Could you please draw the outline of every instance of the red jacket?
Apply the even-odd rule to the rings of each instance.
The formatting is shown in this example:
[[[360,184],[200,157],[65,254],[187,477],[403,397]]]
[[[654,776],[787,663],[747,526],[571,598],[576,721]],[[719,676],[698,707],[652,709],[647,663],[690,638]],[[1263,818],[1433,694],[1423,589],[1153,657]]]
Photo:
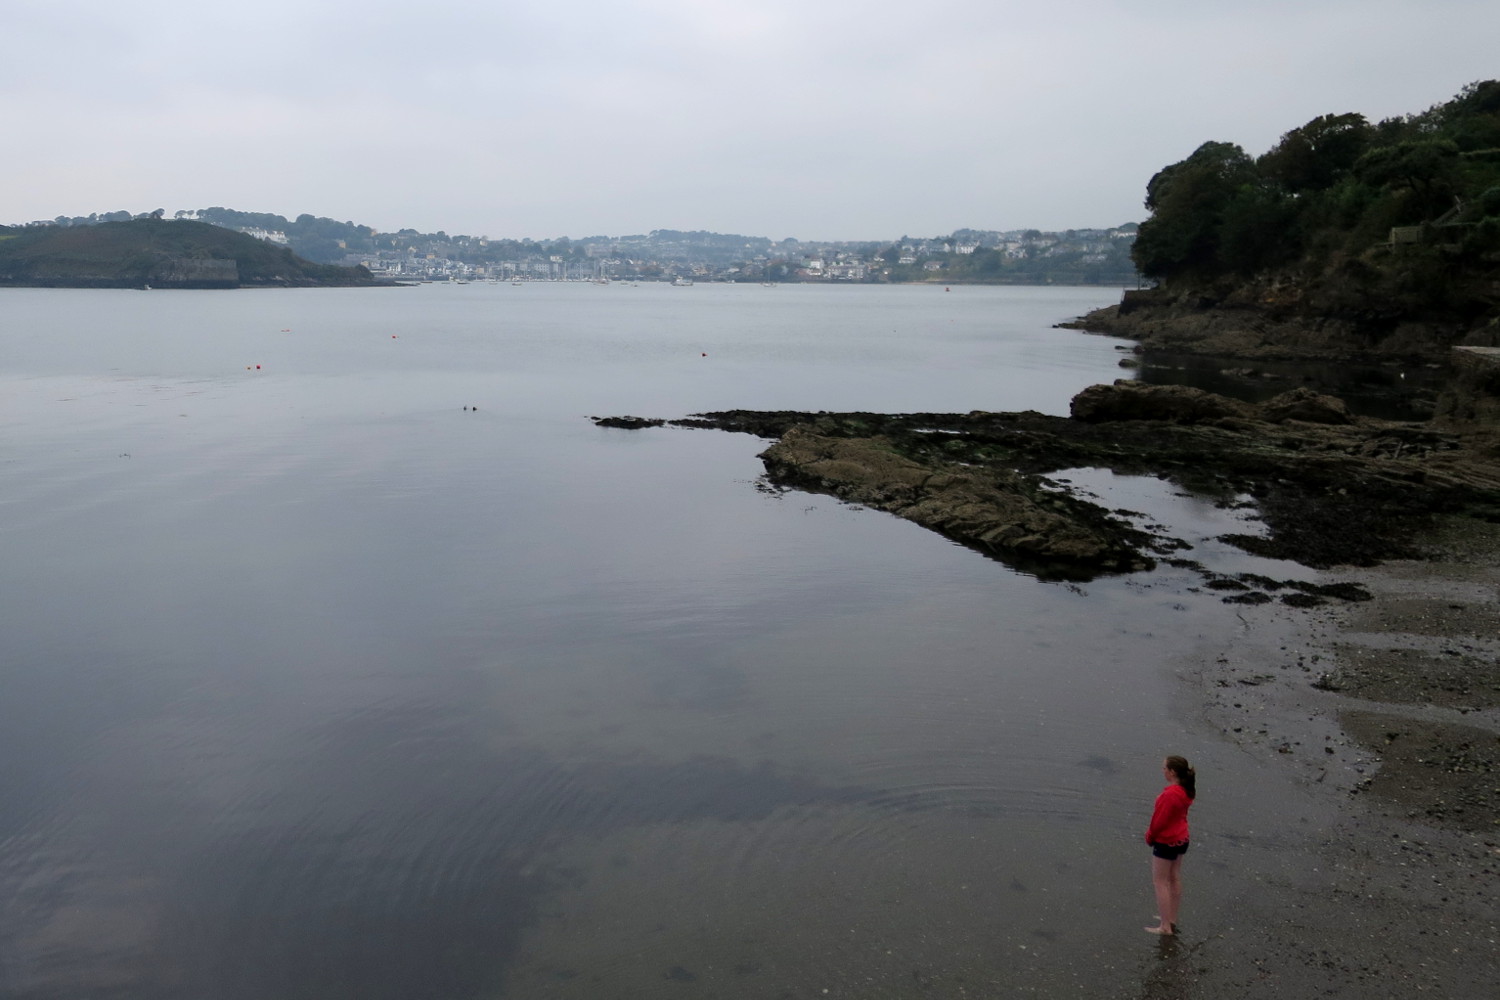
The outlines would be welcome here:
[[[1145,835],[1145,842],[1175,845],[1187,842],[1189,838],[1187,814],[1192,802],[1184,788],[1177,784],[1168,784],[1157,797],[1152,817]]]

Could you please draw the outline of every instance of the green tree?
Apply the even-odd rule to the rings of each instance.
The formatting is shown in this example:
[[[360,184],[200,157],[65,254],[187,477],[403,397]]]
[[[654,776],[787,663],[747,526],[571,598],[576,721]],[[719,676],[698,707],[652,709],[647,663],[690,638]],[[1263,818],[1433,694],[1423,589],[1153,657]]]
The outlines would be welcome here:
[[[1261,176],[1292,193],[1327,189],[1350,169],[1369,145],[1372,129],[1361,114],[1323,115],[1283,135],[1279,143],[1256,161]]]
[[[1166,282],[1176,277],[1217,273],[1222,266],[1218,258],[1220,229],[1227,208],[1245,185],[1254,185],[1258,179],[1251,159],[1236,143],[1206,142],[1187,158],[1160,171],[1148,182],[1145,206],[1153,213],[1141,226],[1131,254],[1142,274]]]
[[[1268,184],[1244,184],[1222,209],[1217,233],[1217,259],[1222,269],[1247,277],[1264,268],[1277,265],[1293,255],[1298,249],[1292,224],[1295,217],[1295,203]]]
[[[1459,147],[1451,139],[1439,138],[1404,142],[1391,146],[1376,147],[1363,154],[1354,165],[1354,173],[1363,183],[1397,192],[1405,191],[1410,193],[1411,222],[1442,213],[1452,205],[1460,177]]]

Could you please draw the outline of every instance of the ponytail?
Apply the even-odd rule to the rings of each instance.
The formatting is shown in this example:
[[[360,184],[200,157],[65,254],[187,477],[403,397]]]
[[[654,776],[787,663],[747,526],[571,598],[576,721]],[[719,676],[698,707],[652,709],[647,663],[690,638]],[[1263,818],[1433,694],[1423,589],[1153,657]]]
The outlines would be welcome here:
[[[1184,757],[1174,755],[1166,758],[1165,763],[1166,767],[1171,770],[1190,800],[1195,799],[1196,795],[1195,783],[1196,779],[1195,771]]]

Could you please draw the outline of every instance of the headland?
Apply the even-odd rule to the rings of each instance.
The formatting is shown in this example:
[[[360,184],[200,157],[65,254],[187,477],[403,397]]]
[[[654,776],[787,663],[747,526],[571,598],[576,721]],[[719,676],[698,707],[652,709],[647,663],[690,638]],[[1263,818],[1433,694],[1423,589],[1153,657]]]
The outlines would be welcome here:
[[[147,218],[78,227],[46,227],[19,230],[0,240],[0,287],[202,289],[230,289],[256,287],[357,287],[377,284],[367,269],[313,263],[297,257],[289,249],[214,225],[192,221]]]

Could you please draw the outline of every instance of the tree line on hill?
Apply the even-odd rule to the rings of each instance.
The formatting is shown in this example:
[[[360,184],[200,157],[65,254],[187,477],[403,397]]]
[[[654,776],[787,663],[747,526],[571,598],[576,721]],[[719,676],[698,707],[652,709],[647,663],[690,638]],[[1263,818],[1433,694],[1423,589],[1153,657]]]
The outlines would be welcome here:
[[[1471,83],[1452,99],[1422,112],[1372,123],[1358,113],[1326,114],[1286,133],[1272,149],[1254,158],[1234,143],[1206,142],[1185,159],[1162,169],[1147,184],[1146,206],[1151,214],[1141,226],[1131,254],[1141,273],[1170,289],[1199,291],[1274,276],[1318,292],[1330,307],[1351,306],[1360,297],[1384,312],[1454,311],[1469,316],[1497,304],[1482,286],[1500,262],[1500,80]]]

